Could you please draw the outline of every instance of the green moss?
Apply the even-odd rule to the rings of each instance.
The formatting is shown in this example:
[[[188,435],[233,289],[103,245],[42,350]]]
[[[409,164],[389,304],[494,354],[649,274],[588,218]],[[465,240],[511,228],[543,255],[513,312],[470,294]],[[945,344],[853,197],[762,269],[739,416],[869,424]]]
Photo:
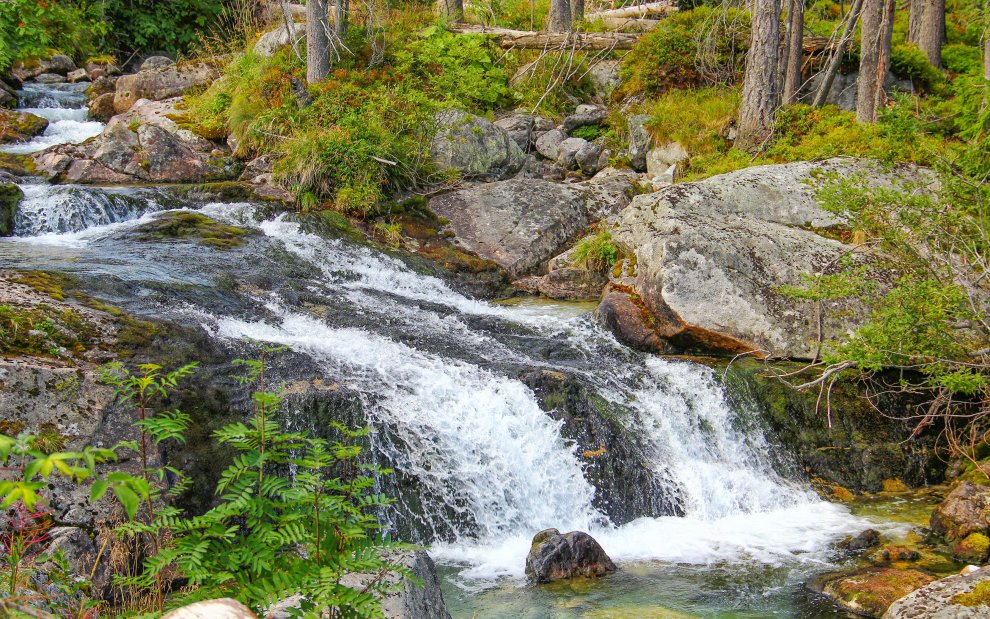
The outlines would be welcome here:
[[[0,144],[23,141],[40,134],[48,127],[49,121],[33,114],[0,109]]]
[[[965,538],[953,545],[952,554],[959,559],[978,564],[985,562],[990,551],[990,539],[983,533],[975,532],[970,534]]]
[[[0,184],[0,236],[8,236],[12,234],[14,229],[15,217],[18,205],[24,194],[22,190],[15,184]]]
[[[68,282],[67,278],[61,275],[42,271],[22,271],[11,276],[11,281],[28,286],[34,290],[51,298],[60,301],[65,300],[65,292],[64,287]]]
[[[204,245],[221,249],[226,249],[238,246],[244,241],[243,237],[247,234],[247,230],[219,222],[204,215],[192,212],[169,212],[138,228],[137,238],[144,241],[170,239],[195,240]]]
[[[985,606],[990,606],[990,581],[985,581],[977,584],[971,592],[957,595],[952,598],[952,603],[968,607]]]

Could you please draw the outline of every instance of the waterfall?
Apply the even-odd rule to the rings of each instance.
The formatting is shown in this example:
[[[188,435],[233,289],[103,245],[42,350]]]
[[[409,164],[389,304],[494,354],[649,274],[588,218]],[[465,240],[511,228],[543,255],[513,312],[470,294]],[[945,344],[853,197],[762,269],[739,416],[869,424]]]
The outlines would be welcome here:
[[[38,152],[59,144],[74,144],[82,142],[101,133],[104,127],[103,123],[89,119],[85,91],[90,86],[86,82],[77,84],[25,84],[24,89],[18,92],[21,110],[49,120],[49,125],[44,133],[26,142],[7,145],[0,147],[0,152],[15,154],[25,154]]]
[[[146,213],[162,209],[167,202],[164,192],[154,189],[109,189],[67,185],[28,184],[20,186],[25,195],[19,205],[16,216],[14,234],[23,237],[81,232],[97,227],[132,220]]]
[[[399,503],[438,562],[458,568],[457,581],[467,588],[484,587],[504,577],[520,579],[531,536],[542,528],[590,531],[617,562],[656,561],[708,564],[729,561],[776,565],[822,564],[831,541],[862,526],[845,508],[820,501],[803,483],[792,481],[773,468],[770,444],[752,411],[733,409],[714,371],[699,364],[641,354],[621,346],[588,315],[562,311],[552,306],[509,307],[478,301],[459,294],[440,279],[419,273],[399,259],[367,246],[314,234],[285,214],[257,223],[252,205],[209,205],[202,210],[212,217],[255,230],[243,253],[191,254],[199,259],[176,259],[178,245],[143,242],[140,251],[122,252],[119,264],[99,259],[126,241],[124,224],[110,222],[139,214],[115,203],[105,192],[87,199],[96,215],[68,216],[45,189],[38,189],[36,215],[26,217],[42,230],[97,228],[17,239],[18,244],[52,243],[67,238],[79,243],[73,264],[82,271],[90,259],[121,277],[148,277],[167,262],[169,274],[185,286],[180,303],[163,301],[150,311],[202,327],[214,337],[231,343],[244,338],[288,346],[307,360],[305,371],[329,384],[339,383],[357,396],[372,431],[370,450],[405,478],[415,480],[416,500]],[[542,409],[536,393],[519,378],[532,369],[576,377],[597,396],[625,411],[622,422],[648,459],[643,463],[659,481],[660,489],[685,515],[644,517],[618,527],[594,506],[595,489],[584,474],[588,459],[564,438],[563,426]],[[245,286],[246,299],[234,311],[197,301],[190,282],[210,282],[217,269],[245,269],[230,276],[239,277],[266,264],[283,269]]]

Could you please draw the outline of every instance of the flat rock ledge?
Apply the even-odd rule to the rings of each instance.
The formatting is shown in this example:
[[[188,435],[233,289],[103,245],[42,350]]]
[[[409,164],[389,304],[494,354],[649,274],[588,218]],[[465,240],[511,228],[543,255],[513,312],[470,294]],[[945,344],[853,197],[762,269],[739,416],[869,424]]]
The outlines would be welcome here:
[[[883,619],[984,619],[990,616],[990,565],[969,573],[950,576],[936,581],[924,586],[894,602],[883,616]]]

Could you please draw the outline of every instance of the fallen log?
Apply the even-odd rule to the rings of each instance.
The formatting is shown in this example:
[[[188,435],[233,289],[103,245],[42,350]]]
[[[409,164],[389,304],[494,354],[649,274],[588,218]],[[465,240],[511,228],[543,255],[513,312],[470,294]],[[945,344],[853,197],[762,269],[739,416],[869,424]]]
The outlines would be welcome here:
[[[607,49],[624,50],[631,49],[644,34],[632,32],[587,32],[553,33],[515,30],[466,24],[451,25],[451,32],[458,34],[483,34],[497,37],[499,46],[504,49],[549,49],[569,47],[588,50],[603,50]],[[802,43],[804,52],[810,54],[824,51],[834,47],[835,42],[826,37],[816,36],[805,36]],[[659,22],[655,20],[638,20],[651,23],[644,29],[652,29]],[[637,20],[623,20],[623,23],[631,23]]]
[[[653,30],[660,22],[660,20],[651,19],[627,18],[608,17],[600,19],[609,30],[617,32],[631,32],[644,33]]]
[[[585,20],[592,21],[602,18],[629,18],[644,17],[652,15],[666,15],[678,11],[679,8],[676,2],[669,0],[664,0],[660,1],[614,9],[601,11],[585,15]]]
[[[587,32],[553,33],[515,30],[500,28],[491,28],[475,25],[453,25],[450,31],[460,34],[483,34],[497,37],[499,46],[504,49],[518,48],[525,49],[545,49],[572,48],[586,50],[629,50],[638,41],[641,35],[632,33],[602,32]]]

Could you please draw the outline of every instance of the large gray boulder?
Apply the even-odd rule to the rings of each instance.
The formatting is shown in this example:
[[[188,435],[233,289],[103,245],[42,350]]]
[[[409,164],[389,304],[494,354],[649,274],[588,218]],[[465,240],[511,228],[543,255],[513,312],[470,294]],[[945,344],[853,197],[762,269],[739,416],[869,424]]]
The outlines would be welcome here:
[[[292,22],[288,24],[282,24],[277,28],[267,32],[262,35],[254,46],[254,51],[258,56],[265,57],[269,57],[275,54],[278,50],[291,44],[297,44],[305,38],[306,31],[306,27],[305,23]]]
[[[546,583],[578,577],[597,577],[616,570],[615,565],[596,540],[586,533],[577,531],[562,534],[556,529],[547,529],[536,534],[533,539],[530,551],[526,559],[526,574],[529,581],[535,583]]]
[[[505,179],[519,172],[525,161],[525,155],[516,142],[506,131],[483,118],[458,110],[445,110],[436,115],[437,130],[430,151],[434,162],[440,169],[456,171],[465,179]]]
[[[493,261],[515,278],[536,271],[542,271],[547,260],[558,254],[565,245],[583,232],[590,223],[617,211],[627,204],[634,176],[612,173],[583,183],[564,184],[538,179],[516,179],[473,186],[432,198],[429,203],[430,210],[448,220],[456,242],[483,258]]]
[[[118,114],[128,111],[139,99],[146,99],[160,101],[180,96],[192,88],[208,84],[219,78],[219,72],[213,64],[198,61],[190,62],[166,64],[155,62],[150,65],[155,68],[145,69],[143,64],[141,72],[122,76],[117,80],[114,107]],[[153,59],[149,59],[144,62],[146,66]]]
[[[240,166],[233,161],[229,153],[219,150],[215,144],[179,126],[173,119],[182,113],[176,107],[180,98],[162,101],[139,100],[128,112],[114,116],[100,135],[82,144],[56,146],[34,156],[34,161],[39,172],[59,181],[89,184],[146,182],[163,183],[187,183],[235,179],[240,172]]]
[[[653,142],[653,138],[646,126],[647,122],[652,118],[647,114],[638,114],[630,116],[627,120],[627,126],[629,137],[629,152],[630,162],[633,168],[639,171],[645,171],[647,168],[647,154],[651,149]]]
[[[840,226],[840,218],[817,205],[814,183],[826,173],[847,174],[871,169],[864,161],[834,159],[823,162],[760,166],[714,177],[704,181],[671,186],[653,194],[638,196],[620,215],[613,236],[629,266],[614,281],[600,308],[600,317],[630,345],[650,350],[679,351],[755,352],[798,359],[814,358],[820,333],[814,302],[791,298],[780,292],[783,285],[800,285],[805,274],[833,271],[844,253],[861,257],[854,248],[810,230]],[[854,328],[864,319],[862,309],[845,301],[826,302],[823,336],[828,340]],[[884,179],[878,170],[872,176]]]
[[[974,589],[982,583],[984,592],[990,581],[990,566],[967,573],[950,576],[933,582],[910,593],[894,602],[883,615],[883,619],[983,619],[990,616],[990,598],[986,595],[974,594]]]

